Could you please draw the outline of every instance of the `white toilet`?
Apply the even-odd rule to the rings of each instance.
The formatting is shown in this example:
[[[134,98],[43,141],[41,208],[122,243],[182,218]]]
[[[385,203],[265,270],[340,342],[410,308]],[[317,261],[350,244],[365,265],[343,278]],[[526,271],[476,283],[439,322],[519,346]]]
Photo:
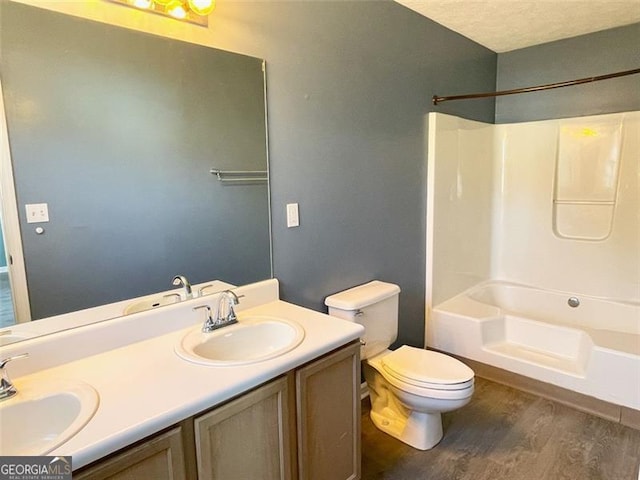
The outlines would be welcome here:
[[[361,324],[365,327],[361,352],[365,379],[368,385],[371,401],[371,419],[380,430],[420,450],[427,450],[435,446],[443,436],[441,413],[457,409],[469,403],[474,390],[474,372],[460,361],[444,354],[408,346],[402,346],[393,352],[387,348],[397,339],[398,319],[398,304],[400,289],[397,285],[378,281],[372,282],[326,297],[325,303],[329,308],[330,315]]]

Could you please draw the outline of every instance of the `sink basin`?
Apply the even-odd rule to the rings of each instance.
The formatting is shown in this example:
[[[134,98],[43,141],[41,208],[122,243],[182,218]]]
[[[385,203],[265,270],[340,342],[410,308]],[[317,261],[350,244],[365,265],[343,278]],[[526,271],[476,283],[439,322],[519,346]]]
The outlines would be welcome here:
[[[124,310],[124,315],[127,315],[139,312],[153,309],[159,307],[176,303],[182,300],[180,294],[169,294],[166,295],[154,297],[136,302],[128,305]]]
[[[239,323],[216,330],[210,333],[202,333],[200,325],[186,334],[175,347],[176,353],[184,359],[197,364],[216,366],[234,366],[259,362],[274,358],[288,352],[301,343],[304,337],[304,331],[301,326],[294,322],[278,318],[265,316],[255,316],[244,318],[239,318]]]
[[[45,385],[15,382],[18,393],[14,397],[0,402],[0,456],[16,456],[45,455],[68,440],[87,424],[94,414],[98,406],[99,400],[97,392],[86,383],[61,381]]]

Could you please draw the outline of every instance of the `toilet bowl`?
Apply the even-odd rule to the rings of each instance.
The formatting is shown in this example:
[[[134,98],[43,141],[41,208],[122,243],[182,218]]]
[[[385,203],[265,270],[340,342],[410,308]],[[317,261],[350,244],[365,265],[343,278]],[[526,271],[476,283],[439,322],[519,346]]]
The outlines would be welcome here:
[[[471,399],[474,389],[473,371],[462,363],[453,358],[440,353],[402,345],[397,351],[387,350],[378,355],[363,362],[363,369],[371,400],[371,418],[376,427],[388,434],[420,450],[428,450],[438,444],[443,436],[441,414],[457,409],[467,404]],[[418,363],[406,365],[397,361],[397,353],[409,358],[417,359]],[[451,368],[441,370],[437,368],[443,364]],[[428,368],[420,368],[421,364],[428,365]]]
[[[470,402],[474,389],[474,371],[458,360],[441,353],[403,345],[394,351],[388,349],[397,336],[399,286],[374,280],[367,284],[352,288],[326,298],[325,303],[329,308],[329,314],[362,324],[366,329],[362,341],[361,357],[363,361],[363,371],[371,399],[371,418],[375,426],[384,432],[420,450],[427,450],[438,444],[443,436],[441,414],[460,408]]]

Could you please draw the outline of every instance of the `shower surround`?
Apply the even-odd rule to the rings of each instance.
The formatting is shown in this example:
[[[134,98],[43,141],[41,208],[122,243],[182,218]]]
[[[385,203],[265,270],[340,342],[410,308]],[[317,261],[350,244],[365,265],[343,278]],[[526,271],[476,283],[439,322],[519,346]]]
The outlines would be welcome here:
[[[435,113],[429,115],[427,231],[427,307],[426,344],[432,347],[635,410],[640,410],[640,111],[615,114],[512,124],[492,125]]]

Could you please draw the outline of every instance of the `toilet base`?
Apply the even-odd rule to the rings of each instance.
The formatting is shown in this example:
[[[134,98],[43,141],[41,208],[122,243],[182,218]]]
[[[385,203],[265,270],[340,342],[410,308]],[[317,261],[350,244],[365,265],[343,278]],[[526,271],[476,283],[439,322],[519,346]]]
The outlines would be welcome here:
[[[370,418],[378,429],[419,450],[428,450],[437,445],[443,437],[443,430],[440,410],[428,412],[412,410],[402,403],[391,387],[375,369],[365,361],[363,365],[365,377],[368,385],[371,404]]]
[[[399,412],[385,411],[379,412],[371,411],[370,416],[375,426],[382,431],[395,438],[419,450],[429,450],[438,444],[443,437],[442,421],[440,413],[428,413],[412,412],[408,415],[398,415]]]

